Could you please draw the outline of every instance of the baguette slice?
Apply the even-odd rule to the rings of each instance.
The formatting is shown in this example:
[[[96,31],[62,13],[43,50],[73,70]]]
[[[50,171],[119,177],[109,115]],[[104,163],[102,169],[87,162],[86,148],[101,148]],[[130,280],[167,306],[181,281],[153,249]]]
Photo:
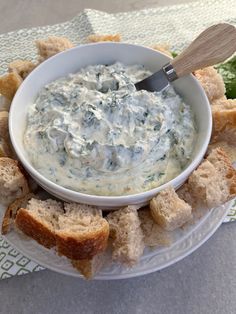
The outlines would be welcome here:
[[[29,200],[34,197],[35,199],[36,197],[34,194],[30,193],[22,197],[17,199],[10,204],[5,212],[2,224],[2,229],[1,231],[3,235],[7,234],[11,229],[12,226],[13,228],[14,221],[16,217],[17,212],[20,208],[25,207],[26,207]]]
[[[109,235],[109,226],[106,220],[102,216],[102,211],[93,206],[74,203],[65,203],[64,207],[65,211],[65,215],[60,215],[58,219],[58,225],[55,231],[57,244],[57,249],[58,253],[64,255],[73,260],[90,259],[99,253],[104,251],[106,248]]]
[[[29,189],[27,181],[19,166],[18,162],[12,159],[5,157],[1,157],[0,160],[0,202],[3,204],[7,205],[17,198],[19,198],[24,196],[29,193]]]
[[[146,246],[151,247],[158,247],[167,246],[171,245],[172,239],[171,234],[172,233],[165,230],[158,225],[153,219],[150,213],[150,209],[149,208],[139,209],[138,213],[141,223],[141,227],[144,234],[144,242]]]
[[[17,212],[15,223],[18,228],[24,233],[35,240],[40,244],[47,248],[51,248],[56,246],[56,242],[55,229],[58,225],[58,220],[59,216],[64,214],[62,203],[58,202],[54,200],[50,199],[43,201],[33,198],[27,204],[26,208],[20,208]]]
[[[151,214],[155,222],[159,225],[166,230],[171,231],[182,226],[183,225],[192,218],[192,210],[191,206],[184,201],[185,200],[180,199],[175,191],[172,187],[170,187],[164,190],[163,190],[155,197],[150,201],[150,206]]]
[[[142,256],[145,245],[144,244],[144,236],[140,225],[141,223],[139,218],[138,213],[136,208],[132,206],[128,206],[128,207],[115,211],[108,213],[107,219],[109,223],[111,236],[114,238],[113,245],[112,259],[121,263],[131,266],[137,263],[140,257]]]

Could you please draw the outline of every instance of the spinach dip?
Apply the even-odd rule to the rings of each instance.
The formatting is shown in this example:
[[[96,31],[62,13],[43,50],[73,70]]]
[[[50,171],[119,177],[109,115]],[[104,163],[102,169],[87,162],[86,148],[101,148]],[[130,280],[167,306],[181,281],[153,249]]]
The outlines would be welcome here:
[[[156,187],[174,178],[185,168],[191,158],[196,134],[194,119],[190,106],[183,101],[171,86],[161,93],[135,90],[134,83],[152,74],[140,65],[125,66],[119,62],[108,66],[102,65],[88,66],[75,74],[71,74],[50,83],[41,90],[36,99],[29,109],[26,128],[24,136],[24,144],[33,166],[43,175],[52,181],[67,188],[87,194],[104,195],[123,195],[139,193]]]

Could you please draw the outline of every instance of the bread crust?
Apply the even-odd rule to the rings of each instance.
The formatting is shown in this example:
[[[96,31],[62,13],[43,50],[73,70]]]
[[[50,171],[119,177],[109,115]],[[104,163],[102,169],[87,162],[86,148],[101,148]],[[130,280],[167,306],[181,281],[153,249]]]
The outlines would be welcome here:
[[[10,229],[14,222],[15,216],[16,218],[17,211],[27,203],[29,199],[34,198],[32,197],[37,198],[37,196],[32,193],[30,193],[25,196],[21,198],[19,198],[12,202],[7,208],[4,215],[3,219],[1,232],[3,235],[7,234],[10,230]]]
[[[37,65],[28,60],[14,60],[8,65],[8,69],[9,73],[14,72],[18,74],[22,79],[24,79],[28,76],[30,72],[34,70],[34,69]]]
[[[225,179],[227,180],[229,188],[229,194],[227,200],[228,201],[234,197],[236,196],[236,171],[232,165],[230,160],[228,156],[225,151],[221,148],[219,147],[212,151],[212,152],[207,158],[216,168],[219,171],[224,169],[225,175]]]
[[[44,40],[40,39],[41,40],[36,40],[36,46],[38,50],[39,58],[39,62],[43,62],[45,60],[58,53],[74,47],[73,43],[67,38],[65,37],[61,37],[51,36]]]
[[[105,41],[114,42],[119,42],[121,41],[121,37],[120,34],[101,35],[95,34],[93,34],[88,36],[87,41],[92,43],[92,42],[96,43],[94,42],[107,42]]]
[[[5,97],[10,100],[12,100],[17,90],[22,82],[22,78],[16,73],[14,72],[12,72],[0,77],[0,94],[1,94]]]
[[[27,209],[21,208],[20,208],[17,213],[15,221],[15,224],[23,233],[37,241],[40,244],[47,248],[51,248],[55,246],[56,246],[56,239],[55,235],[53,231],[49,229],[47,225],[40,222],[33,217]]]
[[[212,140],[215,141],[220,140],[218,139],[223,139],[230,143],[236,144],[236,99],[232,100],[228,99],[230,100],[223,100],[220,105],[213,105],[212,107],[213,125]]]
[[[55,231],[56,237],[57,250],[60,255],[63,255],[73,260],[90,259],[99,253],[104,251],[106,249],[109,233],[109,225],[104,218],[103,226],[99,230],[92,232],[90,231],[83,235],[76,237],[76,233],[74,236],[70,233],[67,233],[59,230]]]

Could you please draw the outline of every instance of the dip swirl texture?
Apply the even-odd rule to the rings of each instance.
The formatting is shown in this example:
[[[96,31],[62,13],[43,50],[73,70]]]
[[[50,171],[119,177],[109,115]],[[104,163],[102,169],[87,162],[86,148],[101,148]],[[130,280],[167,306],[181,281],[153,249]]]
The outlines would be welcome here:
[[[26,129],[24,136],[24,144],[32,164],[39,172],[52,181],[67,188],[87,194],[100,195],[123,195],[139,193],[158,186],[170,180],[179,174],[186,166],[191,158],[196,133],[193,115],[190,106],[184,103],[171,86],[161,93],[144,91],[136,91],[134,83],[152,74],[140,65],[125,66],[119,62],[109,66],[101,65],[89,66],[76,73],[59,79],[49,84],[42,89],[29,109]]]

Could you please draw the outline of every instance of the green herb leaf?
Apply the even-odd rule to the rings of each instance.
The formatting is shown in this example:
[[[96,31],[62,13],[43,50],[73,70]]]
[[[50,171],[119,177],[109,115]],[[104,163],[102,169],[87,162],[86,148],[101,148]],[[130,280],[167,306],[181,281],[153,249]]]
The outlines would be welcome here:
[[[218,71],[222,76],[225,84],[226,90],[226,97],[229,99],[235,99],[236,97],[236,56],[235,56],[226,62],[216,66],[216,68]]]

